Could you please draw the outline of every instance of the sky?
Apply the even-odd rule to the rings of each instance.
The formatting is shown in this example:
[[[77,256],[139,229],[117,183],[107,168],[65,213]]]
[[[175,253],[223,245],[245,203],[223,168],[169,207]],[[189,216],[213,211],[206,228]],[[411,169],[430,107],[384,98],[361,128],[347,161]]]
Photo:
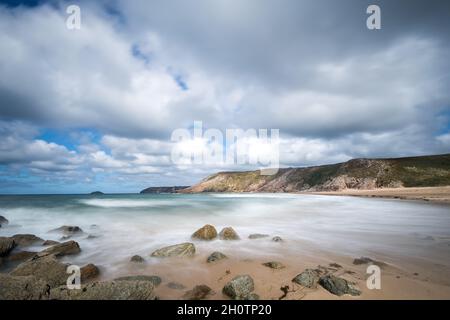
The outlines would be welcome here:
[[[279,166],[296,167],[334,163],[362,157],[394,157],[450,153],[450,1],[282,0],[205,0],[25,1],[0,1],[0,194],[23,193],[83,193],[98,190],[105,192],[137,192],[149,186],[190,185],[217,171],[258,169],[252,164],[200,163],[174,163],[171,153],[175,144],[170,138],[175,129],[192,130],[195,121],[201,121],[204,127],[225,133],[227,129],[279,129]],[[368,30],[366,9],[372,3],[381,8],[381,30]],[[72,4],[78,5],[81,13],[81,29],[68,29],[66,8]],[[184,141],[186,149],[202,148],[202,141]]]

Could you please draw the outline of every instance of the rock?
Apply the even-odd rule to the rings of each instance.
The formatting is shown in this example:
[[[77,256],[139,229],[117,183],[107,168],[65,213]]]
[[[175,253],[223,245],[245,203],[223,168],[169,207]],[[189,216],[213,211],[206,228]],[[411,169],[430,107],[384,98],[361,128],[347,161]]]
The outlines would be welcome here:
[[[83,233],[83,230],[77,226],[62,226],[60,227],[52,230],[49,232],[62,232],[65,236],[72,235]]]
[[[232,227],[224,227],[219,234],[220,239],[225,240],[239,240],[240,238]]]
[[[342,266],[336,263],[330,263],[329,266],[334,268],[338,268],[336,269],[342,268]]]
[[[250,239],[257,239],[269,237],[269,235],[265,234],[251,234],[247,237]]]
[[[386,266],[386,263],[379,261],[377,261],[367,257],[362,257],[358,258],[355,258],[353,262],[354,265],[370,264],[374,264],[380,266],[378,267],[382,267]]]
[[[91,263],[84,266],[80,269],[81,275],[81,282],[83,283],[87,280],[89,280],[97,277],[100,273],[100,272],[99,268],[95,265]]]
[[[247,300],[259,300],[260,298],[258,294],[254,293],[250,293],[247,297],[246,301]]]
[[[90,195],[104,195],[104,193],[100,191],[93,191],[95,192],[91,192]]]
[[[24,261],[29,259],[35,256],[36,254],[36,252],[22,251],[15,253],[9,255],[8,258],[9,261]]]
[[[163,257],[184,256],[193,256],[195,253],[195,247],[193,243],[181,243],[183,244],[178,244],[166,247],[164,247],[155,251],[150,255],[153,257]]]
[[[46,246],[55,245],[60,243],[60,242],[52,240],[45,240],[43,244],[41,245]]]
[[[282,237],[276,236],[272,238],[272,241],[277,242],[281,242],[284,240],[281,238]]]
[[[5,225],[9,224],[9,222],[5,217],[0,215],[0,227],[1,227]]]
[[[27,261],[22,263],[13,270],[10,274],[14,276],[35,276],[37,279],[45,281],[51,288],[56,287],[65,284],[69,275],[66,273],[67,265],[60,262],[56,260],[55,256],[46,256],[41,258],[37,258],[35,257]]]
[[[310,269],[306,269],[306,270],[296,276],[292,281],[302,286],[309,288],[317,288],[317,284],[319,280],[319,272],[316,270]]]
[[[201,300],[205,298],[210,294],[213,292],[211,288],[206,285],[198,285],[193,288],[193,289],[188,291],[183,295],[183,299],[188,300]]]
[[[138,255],[135,255],[131,257],[130,261],[132,262],[141,263],[145,262],[145,259],[142,257]]]
[[[191,237],[194,239],[207,240],[211,240],[217,237],[217,232],[214,226],[207,224],[193,233]]]
[[[263,263],[264,266],[274,269],[281,269],[286,267],[281,263],[276,261],[271,261],[269,262]]]
[[[72,240],[66,242],[60,243],[50,247],[40,252],[35,256],[40,257],[51,255],[53,255],[57,257],[61,257],[63,256],[77,254],[81,251],[80,247],[78,243]]]
[[[252,278],[248,275],[239,275],[226,284],[223,288],[223,293],[229,297],[235,300],[245,300],[251,297],[250,295],[254,289],[254,283]]]
[[[166,286],[172,289],[180,290],[185,289],[185,286],[183,284],[175,282],[169,282]]]
[[[207,259],[207,262],[210,263],[221,260],[227,258],[227,256],[220,252],[216,251],[217,252],[213,252]]]
[[[355,288],[352,283],[342,278],[337,277],[333,275],[326,275],[328,276],[320,277],[319,284],[324,288],[331,293],[336,295],[341,296],[345,294],[349,294],[357,297],[362,292]]]
[[[81,290],[69,290],[66,285],[50,290],[49,298],[53,300],[152,300],[156,299],[154,292],[154,287],[152,283],[148,281],[110,281],[106,282],[96,282],[84,285],[82,285]]]
[[[99,238],[99,236],[98,235],[90,234],[85,238],[89,240]]]
[[[13,236],[12,237],[17,245],[20,246],[30,246],[37,243],[41,244],[45,241],[44,240],[32,234],[17,234]]]
[[[8,255],[16,245],[15,241],[11,238],[7,237],[0,237],[0,257],[4,257]]]
[[[32,276],[13,276],[5,274],[0,274],[0,300],[35,300],[46,299],[48,296],[48,291],[49,289],[45,281],[36,279],[36,277]]]
[[[155,287],[160,285],[162,281],[162,280],[159,276],[153,275],[137,275],[135,276],[128,276],[120,277],[113,280],[116,281],[147,281],[152,283]]]

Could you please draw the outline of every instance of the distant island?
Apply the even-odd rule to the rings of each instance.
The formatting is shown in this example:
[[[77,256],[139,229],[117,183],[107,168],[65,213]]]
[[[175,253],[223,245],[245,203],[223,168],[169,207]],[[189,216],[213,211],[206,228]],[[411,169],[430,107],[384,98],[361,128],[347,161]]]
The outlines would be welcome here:
[[[184,189],[189,188],[189,186],[168,186],[164,187],[150,187],[140,191],[140,194],[150,194],[169,193],[176,193]]]
[[[384,188],[423,187],[437,187],[450,186],[450,154],[439,155],[380,159],[353,159],[346,162],[334,164],[300,168],[281,168],[276,175],[269,176],[261,175],[259,170],[243,172],[222,172],[211,175],[197,184],[178,191],[182,193],[217,192],[335,192],[349,189],[366,190],[372,190]]]
[[[90,195],[104,195],[104,193],[100,191],[93,191],[95,192],[91,192]]]

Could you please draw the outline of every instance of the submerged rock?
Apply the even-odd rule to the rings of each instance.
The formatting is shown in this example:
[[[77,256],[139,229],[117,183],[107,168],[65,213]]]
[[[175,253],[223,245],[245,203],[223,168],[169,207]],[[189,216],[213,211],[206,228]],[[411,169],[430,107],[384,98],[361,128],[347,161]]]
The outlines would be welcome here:
[[[37,300],[46,299],[48,296],[48,287],[46,281],[40,280],[33,276],[15,276],[4,274],[0,274],[0,300]]]
[[[250,239],[257,239],[269,237],[269,235],[267,234],[251,234],[247,237]]]
[[[52,240],[45,240],[43,244],[41,245],[46,246],[55,245],[60,243],[60,242]]]
[[[201,300],[206,298],[209,294],[213,293],[212,289],[206,285],[198,285],[193,288],[193,289],[188,291],[183,295],[183,299],[188,300]]]
[[[211,240],[217,237],[217,232],[214,226],[207,224],[193,233],[191,237],[194,239],[207,240]]]
[[[317,284],[319,281],[319,274],[318,270],[308,269],[306,269],[306,270],[296,276],[292,281],[302,286],[309,288],[317,288]]]
[[[12,237],[17,245],[20,246],[30,246],[37,243],[41,244],[45,241],[44,240],[32,234],[17,234],[13,236]]]
[[[0,257],[4,257],[8,255],[16,245],[15,241],[11,238],[7,237],[0,237]]]
[[[178,244],[170,246],[164,247],[155,251],[150,255],[153,257],[163,257],[184,256],[191,256],[195,254],[195,247],[193,243],[181,243],[183,244]]]
[[[359,258],[355,258],[353,262],[354,265],[370,264],[374,264],[379,266],[380,267],[386,266],[386,263],[380,261],[374,260],[368,257],[361,257]]]
[[[65,236],[72,235],[83,233],[83,231],[80,227],[76,226],[62,226],[60,227],[52,230],[49,232],[62,232]]]
[[[225,240],[238,240],[240,239],[238,235],[232,227],[224,227],[219,234],[220,239]]]
[[[9,222],[5,217],[0,215],[0,227],[1,227],[5,225],[9,224]]]
[[[246,300],[251,298],[251,294],[254,290],[254,283],[252,278],[248,275],[239,275],[226,284],[223,288],[222,292],[229,297],[236,300]]]
[[[274,269],[282,269],[286,267],[281,263],[276,261],[271,261],[269,262],[263,263],[264,266]]]
[[[35,256],[36,254],[36,252],[23,251],[19,251],[19,252],[11,254],[7,257],[8,261],[24,261],[29,259]]]
[[[145,262],[145,259],[139,255],[135,255],[131,257],[130,261],[132,262],[141,263]]]
[[[152,283],[155,287],[160,285],[162,281],[162,280],[159,276],[153,275],[137,275],[135,276],[128,276],[120,277],[113,280],[116,281],[148,281]]]
[[[181,290],[186,288],[183,284],[176,282],[169,282],[166,286],[172,289]]]
[[[351,283],[345,279],[337,277],[333,275],[328,275],[320,278],[319,283],[321,286],[331,293],[336,295],[341,296],[345,294],[351,294],[349,295],[357,296],[361,294],[361,291],[354,287],[352,283]]]
[[[108,282],[96,282],[85,285],[82,285],[81,290],[70,290],[65,286],[63,286],[50,290],[49,298],[53,300],[152,300],[156,299],[154,292],[154,287],[152,283],[148,281],[110,281]]]
[[[284,240],[281,238],[282,237],[276,236],[272,238],[272,241],[277,242],[281,242]]]
[[[220,252],[216,251],[217,252],[213,252],[207,259],[207,262],[210,263],[221,260],[227,258],[227,256]]]
[[[50,247],[42,251],[37,254],[37,257],[41,257],[51,255],[58,257],[69,255],[77,254],[81,251],[80,247],[78,243],[72,240],[66,242],[60,243]]]
[[[81,279],[82,283],[85,281],[95,278],[100,274],[100,272],[99,268],[95,265],[91,263],[84,266],[80,269],[81,275]]]

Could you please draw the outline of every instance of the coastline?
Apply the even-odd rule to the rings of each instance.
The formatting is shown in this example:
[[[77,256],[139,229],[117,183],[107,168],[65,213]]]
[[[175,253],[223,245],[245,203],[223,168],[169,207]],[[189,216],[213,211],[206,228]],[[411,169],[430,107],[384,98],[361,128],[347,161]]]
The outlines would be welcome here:
[[[304,192],[298,192],[298,194],[313,194],[318,195],[341,196],[369,197],[374,198],[384,198],[391,199],[410,200],[427,201],[435,203],[447,204],[450,205],[450,186],[445,186],[443,187],[421,187],[399,188],[385,188],[368,190],[354,189],[347,189],[339,191],[326,191]]]

